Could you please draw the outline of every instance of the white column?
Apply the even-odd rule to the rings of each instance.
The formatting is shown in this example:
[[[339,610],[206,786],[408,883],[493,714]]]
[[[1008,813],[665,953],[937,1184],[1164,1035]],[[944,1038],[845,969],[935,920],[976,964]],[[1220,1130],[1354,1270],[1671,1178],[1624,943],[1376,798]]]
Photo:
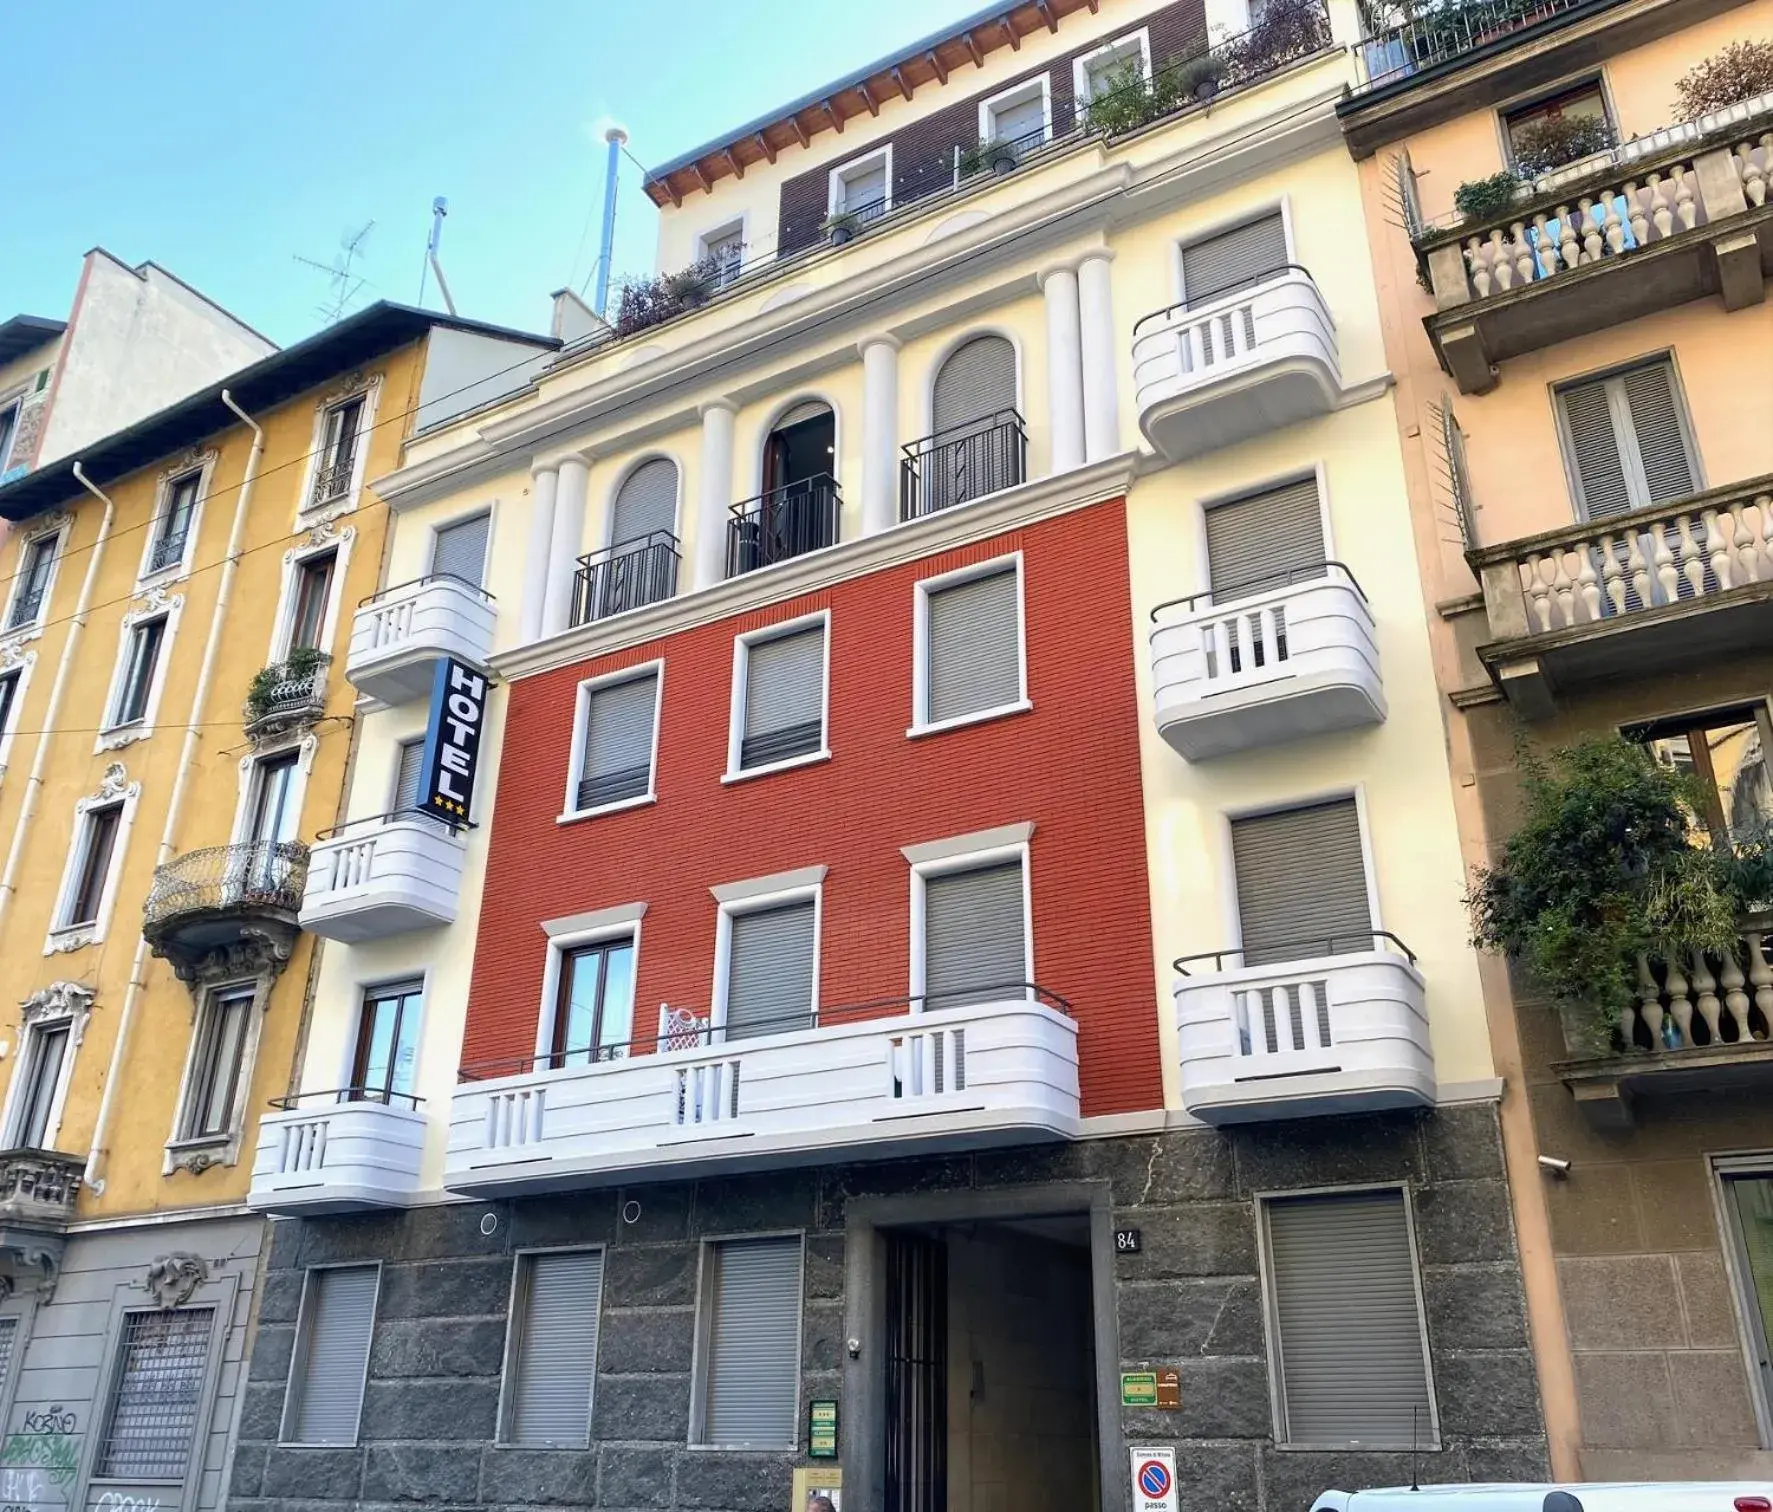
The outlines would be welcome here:
[[[724,580],[729,507],[736,502],[733,491],[735,405],[722,399],[704,405],[701,410],[702,428],[700,466],[700,489],[694,569],[694,588],[705,589]]]
[[[1085,461],[1080,314],[1077,274],[1070,266],[1050,270],[1041,278],[1045,300],[1049,386],[1050,470],[1055,473],[1077,468]]]
[[[551,465],[532,469],[532,505],[519,620],[519,639],[523,645],[539,640],[543,633],[549,564],[552,544],[558,477],[557,468]]]
[[[569,455],[558,463],[559,482],[557,486],[542,632],[544,636],[555,635],[568,628],[577,560],[583,549],[584,527],[590,465],[581,457]]]
[[[1121,449],[1117,385],[1117,360],[1110,271],[1111,254],[1105,251],[1089,255],[1079,264],[1078,281],[1082,358],[1082,387],[1086,460],[1094,462],[1116,454]]]
[[[862,534],[870,535],[890,528],[896,519],[896,489],[898,470],[898,353],[902,343],[890,336],[870,337],[859,345],[863,363],[863,415],[861,513]]]

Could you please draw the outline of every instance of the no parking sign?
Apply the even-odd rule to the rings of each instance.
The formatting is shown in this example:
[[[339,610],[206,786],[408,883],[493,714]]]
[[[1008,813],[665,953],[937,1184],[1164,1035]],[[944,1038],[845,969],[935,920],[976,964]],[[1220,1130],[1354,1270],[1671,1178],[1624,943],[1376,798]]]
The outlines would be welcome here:
[[[1133,1512],[1178,1512],[1178,1497],[1175,1475],[1175,1452],[1172,1447],[1135,1448],[1131,1449]]]

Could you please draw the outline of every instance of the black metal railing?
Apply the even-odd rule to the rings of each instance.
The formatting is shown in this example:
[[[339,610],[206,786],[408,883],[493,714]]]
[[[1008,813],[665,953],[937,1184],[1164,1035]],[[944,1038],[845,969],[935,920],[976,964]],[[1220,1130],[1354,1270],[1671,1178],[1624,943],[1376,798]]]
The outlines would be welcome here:
[[[673,533],[659,530],[578,558],[571,609],[571,625],[580,625],[668,599],[676,593],[681,543]]]
[[[157,868],[143,910],[145,931],[195,913],[222,912],[246,908],[274,909],[294,914],[300,909],[309,861],[309,847],[298,842],[257,841],[193,851],[177,857]]]
[[[148,567],[150,573],[164,570],[182,561],[185,553],[188,531],[183,529],[174,532],[164,533],[156,540],[151,548]]]
[[[819,474],[776,489],[730,507],[726,576],[730,578],[833,545],[838,541],[842,501],[839,485],[830,474]]]
[[[1299,567],[1205,590],[1195,594],[1160,602],[1151,609],[1149,617],[1153,624],[1158,623],[1161,611],[1181,606],[1186,614],[1195,612],[1195,606],[1203,601],[1229,605],[1256,594],[1304,581],[1315,581],[1331,576],[1331,568],[1342,576],[1365,603],[1366,596],[1351,571],[1339,560],[1327,560],[1322,563]]]
[[[611,1044],[544,1052],[529,1056],[502,1058],[464,1065],[458,1069],[458,1082],[474,1082],[544,1070],[556,1070],[622,1061],[638,1055],[743,1044],[772,1035],[876,1021],[900,1020],[918,1013],[981,1003],[1034,1002],[1075,1019],[1071,1001],[1036,983],[1019,981],[968,987],[935,994],[915,994],[873,999],[747,1021],[742,1034],[711,1023],[706,1017],[673,1025],[670,1029]]]
[[[454,573],[445,572],[427,575],[381,589],[360,599],[357,607],[364,608],[386,601],[408,595],[411,590],[415,590],[433,582],[446,581],[458,586],[489,602],[495,601],[494,596],[477,582]]]
[[[900,518],[908,521],[1021,484],[1027,476],[1027,436],[1022,416],[1011,408],[903,445],[900,472]]]
[[[355,468],[355,454],[351,452],[342,455],[329,462],[323,462],[317,470],[312,496],[312,503],[318,504],[342,497],[349,492]]]
[[[1263,960],[1251,964],[1265,967],[1278,966],[1377,949],[1382,940],[1414,966],[1418,959],[1398,936],[1384,929],[1322,936],[1307,936],[1270,943],[1262,947]],[[1180,976],[1190,976],[1189,965],[1210,961],[1209,973],[1214,974],[1244,966],[1245,946],[1214,952],[1204,952],[1178,958],[1171,964]],[[1225,963],[1233,958],[1237,964],[1229,968]]]
[[[1403,0],[1402,4],[1361,0],[1363,40],[1356,49],[1362,81],[1356,93],[1385,86],[1503,40],[1534,25],[1580,9],[1595,9],[1594,0]]]
[[[21,589],[14,601],[7,619],[7,630],[13,630],[33,624],[38,618],[42,610],[44,591],[43,587],[27,588]]]
[[[342,838],[356,831],[383,826],[393,821],[412,820],[424,820],[435,824],[453,835],[479,827],[472,821],[446,816],[421,807],[405,807],[377,815],[360,817],[320,831],[316,834],[316,843]]]
[[[392,1107],[403,1107],[416,1112],[424,1103],[424,1099],[415,1095],[366,1086],[352,1086],[341,1088],[312,1091],[270,1098],[269,1105],[273,1108],[285,1112],[299,1111],[305,1103],[312,1101],[330,1102],[336,1105],[356,1103],[374,1103]]]
[[[293,657],[283,663],[270,666],[254,680],[245,708],[249,729],[308,716],[323,706],[327,671],[331,658],[326,653],[314,653],[299,659]]]

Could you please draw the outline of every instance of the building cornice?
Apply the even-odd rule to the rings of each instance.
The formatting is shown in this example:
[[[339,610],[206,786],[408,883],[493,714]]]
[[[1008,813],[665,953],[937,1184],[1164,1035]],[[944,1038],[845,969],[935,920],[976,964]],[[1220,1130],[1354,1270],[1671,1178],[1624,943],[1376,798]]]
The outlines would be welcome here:
[[[840,582],[923,558],[965,543],[1124,496],[1139,470],[1140,454],[1131,451],[1064,473],[1039,479],[990,497],[901,524],[854,542],[847,542],[605,620],[593,622],[493,656],[492,669],[509,680],[518,680],[566,667],[827,588]]]

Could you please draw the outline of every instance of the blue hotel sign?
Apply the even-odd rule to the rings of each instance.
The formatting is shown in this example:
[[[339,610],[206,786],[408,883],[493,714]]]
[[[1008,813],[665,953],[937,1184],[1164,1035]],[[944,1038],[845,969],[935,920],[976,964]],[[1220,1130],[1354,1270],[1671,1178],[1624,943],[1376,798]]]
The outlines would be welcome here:
[[[473,789],[485,716],[488,688],[486,676],[461,662],[449,657],[438,664],[431,700],[418,807],[422,811],[454,824],[470,822]]]

